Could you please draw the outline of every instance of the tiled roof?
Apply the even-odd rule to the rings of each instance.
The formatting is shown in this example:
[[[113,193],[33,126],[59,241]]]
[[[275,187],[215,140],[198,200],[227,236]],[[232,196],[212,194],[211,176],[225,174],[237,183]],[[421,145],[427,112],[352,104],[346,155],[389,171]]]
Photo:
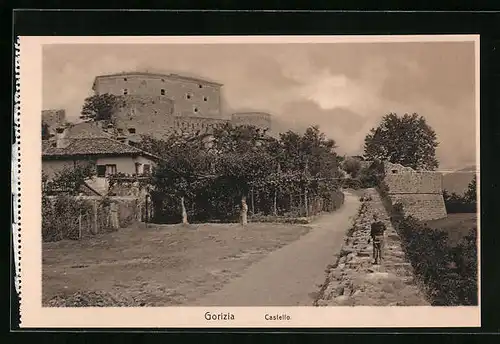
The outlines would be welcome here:
[[[44,158],[51,158],[75,156],[109,155],[142,155],[157,158],[159,158],[154,155],[137,148],[106,137],[94,137],[88,138],[76,138],[68,139],[70,142],[68,146],[64,148],[51,147],[47,147],[44,149],[42,154]]]

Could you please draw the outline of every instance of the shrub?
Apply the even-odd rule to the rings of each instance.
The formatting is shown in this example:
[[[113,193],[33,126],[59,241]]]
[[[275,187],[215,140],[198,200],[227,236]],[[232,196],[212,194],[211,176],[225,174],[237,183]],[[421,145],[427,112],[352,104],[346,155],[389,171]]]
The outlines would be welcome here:
[[[81,213],[83,215],[91,213],[91,205],[89,202],[65,195],[60,195],[50,200],[47,196],[42,196],[42,241],[56,241],[64,239],[79,239],[79,224],[78,220]]]
[[[405,252],[413,267],[416,275],[425,284],[427,294],[432,304],[441,306],[450,305],[477,305],[477,250],[475,228],[456,248],[449,245],[447,233],[441,230],[428,228],[412,217],[406,217],[399,222],[398,230]]]
[[[429,228],[411,216],[405,216],[403,205],[399,203],[392,204],[388,194],[387,186],[379,179],[377,188],[386,209],[391,216],[391,222],[401,238],[403,248],[407,257],[412,265],[416,276],[424,284],[429,301],[434,305],[442,306],[449,305],[477,305],[477,259],[476,228],[471,229],[470,233],[455,247],[450,246],[447,233],[442,230]]]
[[[445,189],[443,192],[443,196],[447,213],[474,213],[477,211],[477,207],[476,200],[472,199],[468,196],[464,195],[464,196],[459,195],[455,193],[448,193]]]
[[[347,157],[343,162],[342,167],[345,172],[349,174],[354,178],[356,178],[361,169],[361,163],[359,159],[352,157]]]

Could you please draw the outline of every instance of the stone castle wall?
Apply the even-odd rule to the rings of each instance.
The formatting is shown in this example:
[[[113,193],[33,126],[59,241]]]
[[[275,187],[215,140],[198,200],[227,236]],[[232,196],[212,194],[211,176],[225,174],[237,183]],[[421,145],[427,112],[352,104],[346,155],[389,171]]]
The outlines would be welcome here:
[[[65,110],[63,109],[50,109],[48,110],[42,110],[42,122],[46,124],[52,129],[60,125],[63,125],[66,121],[66,117]]]
[[[96,77],[93,88],[96,95],[107,93],[121,96],[124,101],[124,105],[114,113],[114,125],[105,124],[104,130],[116,136],[125,137],[132,141],[137,141],[141,135],[150,135],[159,139],[164,139],[174,132],[210,133],[213,126],[229,122],[235,125],[253,125],[263,128],[271,129],[271,117],[268,113],[254,112],[234,113],[230,119],[225,119],[221,112],[220,91],[222,84],[171,74],[131,73],[123,73],[112,75],[105,75]],[[60,114],[64,115],[64,110],[48,110],[43,112],[43,118],[50,122],[57,122]],[[90,130],[81,130],[86,133]],[[90,128],[93,132],[96,128]],[[100,122],[99,127],[104,124]]]
[[[114,114],[116,130],[121,134],[126,135],[150,135],[159,138],[161,138],[169,134],[173,128],[173,122],[174,104],[172,100],[164,96],[140,96],[128,95],[123,97],[125,105]]]
[[[407,260],[401,244],[401,240],[390,221],[379,194],[373,189],[367,189],[364,196],[358,213],[354,220],[353,227],[348,231],[337,259],[328,267],[325,281],[314,304],[318,306],[428,306],[425,296],[418,288],[413,269]],[[370,224],[372,223],[374,213],[385,224],[387,229],[384,244],[382,265],[373,265],[373,243],[370,239]]]
[[[234,125],[253,125],[262,128],[271,129],[271,119],[269,114],[260,112],[246,112],[242,113],[236,113],[232,114],[231,119],[231,123]]]
[[[196,116],[176,116],[174,112],[174,102],[166,97],[162,96],[138,96],[128,95],[123,97],[125,105],[115,113],[115,128],[112,130],[117,130],[119,134],[135,138],[141,135],[150,135],[160,139],[165,138],[173,132],[197,132],[204,133],[209,132],[214,125],[225,123],[229,120],[214,118],[208,118]]]
[[[389,196],[393,204],[398,203],[402,204],[406,215],[410,215],[422,221],[444,218],[447,216],[442,190],[442,177],[441,173],[429,171],[416,171],[408,167],[405,167],[398,164],[393,164],[386,162],[384,164],[385,174],[384,181],[388,188]]]
[[[389,196],[393,204],[398,203],[403,204],[405,214],[410,215],[422,221],[432,220],[446,218],[447,214],[444,201],[442,194],[397,194]]]
[[[167,97],[175,103],[174,112],[175,116],[188,116],[211,117],[219,118],[221,115],[221,85],[194,79],[179,77],[181,76],[141,73],[130,73],[130,74],[99,76],[95,79],[94,90],[97,94],[109,93],[116,95],[147,96],[147,97],[162,96]]]

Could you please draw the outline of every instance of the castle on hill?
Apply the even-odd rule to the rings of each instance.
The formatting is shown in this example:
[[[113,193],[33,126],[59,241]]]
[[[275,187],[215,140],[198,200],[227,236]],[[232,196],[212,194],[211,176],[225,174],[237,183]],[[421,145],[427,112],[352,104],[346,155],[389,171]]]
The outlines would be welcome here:
[[[215,125],[228,122],[234,125],[251,125],[271,131],[271,115],[263,112],[243,112],[233,113],[229,116],[224,115],[221,103],[221,94],[222,84],[212,81],[175,74],[163,74],[144,72],[125,72],[113,74],[101,75],[95,78],[92,89],[97,96],[106,93],[122,97],[124,104],[114,115],[114,124],[104,123],[81,123],[73,125],[69,135],[86,136],[93,136],[98,134],[101,130],[106,132],[113,131],[120,140],[135,140],[141,135],[150,135],[157,138],[164,138],[175,131],[209,133],[211,129]],[[61,109],[42,110],[42,121],[47,124],[51,132],[55,134],[55,128],[66,123],[65,111]]]

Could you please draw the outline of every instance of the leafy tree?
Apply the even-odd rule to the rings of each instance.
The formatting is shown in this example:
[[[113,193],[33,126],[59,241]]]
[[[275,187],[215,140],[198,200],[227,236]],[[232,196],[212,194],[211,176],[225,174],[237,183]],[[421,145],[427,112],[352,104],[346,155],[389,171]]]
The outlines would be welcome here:
[[[124,104],[123,97],[114,95],[113,94],[105,93],[106,94],[94,95],[85,99],[82,109],[80,118],[85,120],[98,121],[102,120],[107,121],[112,121],[114,112],[121,108]]]
[[[352,178],[356,178],[358,175],[361,169],[361,163],[359,159],[352,157],[349,157],[345,158],[342,165],[345,172],[351,175]]]
[[[469,185],[469,189],[464,195],[460,195],[454,192],[450,193],[446,190],[443,190],[443,196],[447,212],[448,213],[472,213],[476,212],[476,193],[474,183],[475,185],[474,179]]]
[[[168,196],[180,201],[182,216],[182,223],[188,224],[187,210],[185,204],[186,197],[193,199],[196,195],[197,191],[201,189],[208,180],[213,177],[210,173],[210,156],[206,150],[200,136],[195,136],[191,137],[182,134],[174,133],[165,140],[160,140],[149,137],[144,137],[138,147],[159,156],[163,158],[153,172],[151,181],[157,190]]]
[[[81,186],[83,186],[87,180],[91,179],[95,174],[95,166],[91,163],[78,163],[74,166],[68,166],[55,173],[54,177],[49,180],[46,175],[42,175],[42,180],[43,192],[48,194],[58,192],[68,193],[70,195],[77,195],[80,191]]]
[[[339,159],[334,150],[336,148],[334,140],[327,139],[324,134],[320,131],[318,126],[312,126],[305,131],[302,135],[292,131],[285,132],[280,135],[280,148],[275,150],[279,154],[276,158],[282,168],[277,183],[281,185],[281,189],[290,193],[300,192],[304,194],[304,203],[307,216],[308,202],[309,196],[320,195],[324,198],[328,198],[331,192],[338,188],[340,178],[341,174],[338,168]],[[269,177],[273,177],[272,173]]]
[[[435,132],[426,122],[424,118],[415,113],[411,115],[407,114],[399,118],[394,112],[383,117],[382,121],[377,128],[372,128],[370,132],[365,138],[364,151],[364,155],[367,160],[387,160],[392,163],[397,163],[415,169],[435,170],[438,166],[435,151],[438,144],[437,138]]]
[[[471,181],[468,186],[468,188],[464,195],[464,198],[467,202],[475,205],[477,201],[477,182],[475,174],[473,178]]]
[[[247,224],[247,214],[248,208],[246,200],[248,194],[253,187],[261,185],[263,180],[272,172],[273,162],[269,147],[278,148],[267,135],[266,132],[254,126],[233,126],[230,124],[225,124],[214,129],[212,150],[215,155],[215,163],[214,168],[216,176],[217,182],[224,183],[233,185],[241,198],[241,225]]]

